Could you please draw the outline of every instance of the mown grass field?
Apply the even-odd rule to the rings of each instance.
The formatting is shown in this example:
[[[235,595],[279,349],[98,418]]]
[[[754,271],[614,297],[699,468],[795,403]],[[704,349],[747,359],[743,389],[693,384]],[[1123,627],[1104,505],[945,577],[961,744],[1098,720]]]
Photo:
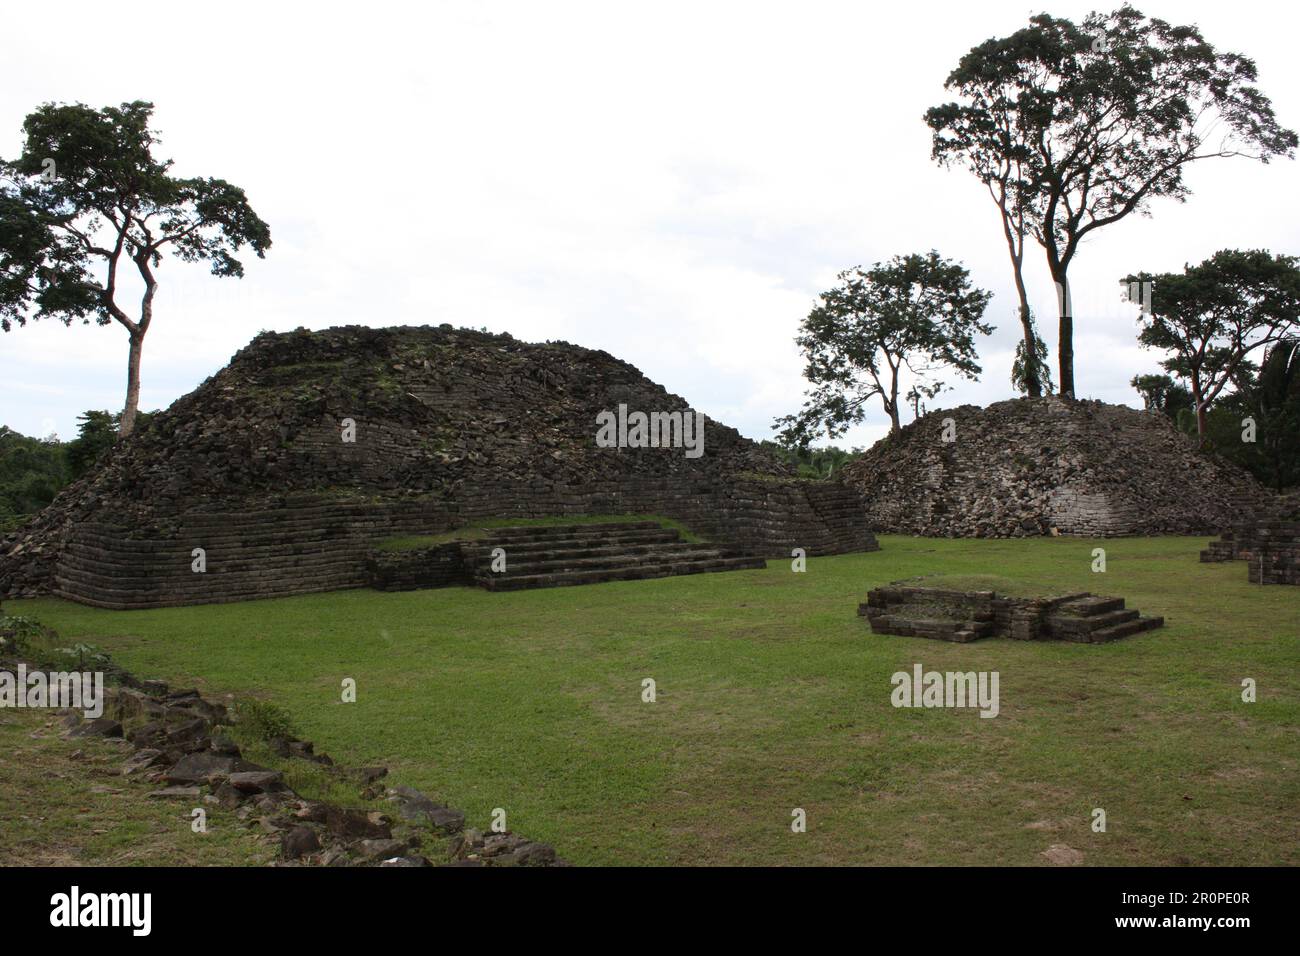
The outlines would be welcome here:
[[[365,590],[239,604],[130,612],[100,611],[53,599],[8,602],[6,612],[37,617],[71,641],[97,644],[139,675],[224,693],[265,695],[288,709],[305,735],[346,765],[387,764],[394,780],[420,788],[467,812],[471,824],[486,829],[493,807],[505,808],[511,829],[548,842],[577,864],[1042,864],[1044,849],[1063,842],[1084,854],[1084,864],[1300,864],[1300,594],[1294,588],[1249,586],[1244,564],[1198,564],[1205,538],[1086,540],[959,541],[886,537],[877,553],[811,559],[802,575],[780,560],[753,571],[498,594],[470,588],[387,594]],[[1099,646],[990,640],[964,645],[872,634],[855,609],[870,587],[896,579],[937,573],[1003,576],[1037,587],[1119,595],[1144,613],[1168,618],[1163,629]],[[928,670],[999,671],[1000,715],[982,720],[976,711],[892,708],[890,675],[920,662]],[[357,680],[358,702],[341,703],[340,681]],[[1107,549],[1107,572],[1091,573],[1091,550]],[[807,833],[791,833],[792,808],[807,811]],[[1243,677],[1257,681],[1258,702],[1241,701]],[[1107,833],[1090,829],[1094,807],[1107,811]],[[657,702],[642,703],[642,679],[656,680]]]

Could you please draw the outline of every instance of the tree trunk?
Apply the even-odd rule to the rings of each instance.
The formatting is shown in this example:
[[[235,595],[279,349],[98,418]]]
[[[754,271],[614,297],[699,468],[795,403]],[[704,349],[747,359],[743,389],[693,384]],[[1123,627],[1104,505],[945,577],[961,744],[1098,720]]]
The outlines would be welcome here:
[[[896,433],[901,431],[900,419],[898,405],[898,370],[893,368],[891,378],[891,392],[889,402],[889,411],[891,418],[891,433]]]
[[[1071,299],[1066,266],[1057,265],[1050,270],[1057,289],[1059,318],[1058,335],[1058,354],[1060,385],[1060,394],[1064,397],[1075,398],[1074,378],[1074,359],[1072,343],[1073,320]]]
[[[138,408],[140,384],[140,366],[144,336],[142,331],[130,334],[130,339],[126,403],[122,413],[119,434],[122,439],[129,436],[134,428]]]
[[[1198,436],[1200,444],[1204,446],[1207,425],[1205,407],[1205,402],[1203,398],[1199,377],[1194,375],[1191,383],[1197,423]]]
[[[1040,398],[1043,393],[1037,358],[1036,341],[1033,329],[1032,317],[1023,276],[1022,261],[1015,253],[1012,235],[1004,221],[1013,268],[1013,273],[1019,301],[1019,314],[1022,327],[1026,358],[1025,375],[1026,390],[1030,398]]]

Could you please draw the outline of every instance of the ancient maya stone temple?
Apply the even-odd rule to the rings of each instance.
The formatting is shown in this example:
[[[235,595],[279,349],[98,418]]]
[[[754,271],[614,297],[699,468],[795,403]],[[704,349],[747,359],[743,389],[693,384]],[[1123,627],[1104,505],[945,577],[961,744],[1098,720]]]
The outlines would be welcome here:
[[[679,520],[715,547],[712,555],[690,554],[650,529],[605,529],[624,554],[637,544],[658,544],[662,573],[733,568],[737,557],[789,556],[795,547],[811,556],[877,548],[857,493],[841,483],[798,480],[791,469],[762,447],[714,420],[704,421],[704,454],[691,458],[680,448],[597,447],[597,416],[623,406],[645,412],[688,411],[687,404],[613,356],[564,343],[526,344],[513,337],[444,327],[355,328],[259,335],[221,370],[114,449],[89,476],[67,488],[45,512],[0,544],[0,597],[51,593],[106,608],[139,608],[246,599],[363,586],[373,578],[373,545],[389,535],[440,533],[479,519],[599,515],[657,515]],[[202,549],[204,571],[195,571],[195,549]],[[556,571],[539,559],[541,575]]]
[[[1214,454],[1199,452],[1194,438],[1180,433],[1165,415],[1111,404],[1050,398],[1003,401],[984,408],[968,405],[931,412],[881,441],[845,468],[845,479],[859,489],[875,531],[948,537],[1022,537],[1054,534],[1088,536],[1179,534],[1216,534],[1270,507],[1276,496],[1261,487],[1249,472]]]

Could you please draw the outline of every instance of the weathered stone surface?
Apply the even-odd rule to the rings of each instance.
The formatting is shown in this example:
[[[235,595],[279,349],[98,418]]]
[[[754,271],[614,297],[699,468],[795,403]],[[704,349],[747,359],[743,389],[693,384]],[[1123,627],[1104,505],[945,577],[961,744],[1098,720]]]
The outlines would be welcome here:
[[[138,750],[126,759],[121,769],[122,775],[132,775],[157,765],[164,757],[162,751],[147,748]]]
[[[307,826],[298,825],[284,832],[282,836],[281,851],[283,858],[287,860],[295,860],[312,853],[318,852],[321,848],[319,837],[313,829]]]
[[[1103,403],[1050,397],[999,402],[984,408],[969,405],[931,412],[879,442],[845,469],[845,478],[862,494],[869,519],[878,531],[944,537],[1023,537],[1055,534],[1093,536],[1217,533],[1257,510],[1273,496],[1248,473],[1224,459],[1202,452],[1163,415]],[[954,441],[944,442],[946,419],[952,419]]]
[[[331,833],[344,838],[373,839],[388,839],[392,837],[391,828],[387,823],[373,819],[365,810],[340,808],[331,806],[326,810],[326,826]]]
[[[81,722],[70,730],[68,736],[73,737],[84,737],[93,736],[123,738],[123,728],[121,723],[108,717],[102,716],[101,717]]]
[[[378,861],[400,856],[404,854],[408,845],[403,841],[392,839],[367,839],[359,842],[357,846],[357,851],[362,858],[371,861]]]
[[[229,785],[245,793],[264,793],[281,787],[283,783],[283,774],[277,771],[264,770],[262,771],[245,771],[231,773],[226,781]]]
[[[1255,584],[1300,585],[1300,521],[1258,519],[1241,525],[1223,533],[1219,541],[1211,542],[1200,556],[1202,562],[1215,562],[1237,560],[1246,561],[1248,581]]]
[[[207,746],[208,740],[207,733],[209,726],[207,722],[201,718],[195,718],[179,723],[171,723],[165,720],[152,721],[137,728],[128,735],[128,739],[138,748],[149,747],[160,749],[179,748],[184,750],[201,749]]]
[[[210,750],[216,754],[238,758],[241,756],[241,751],[237,744],[228,737],[219,735],[211,738],[210,746]]]
[[[189,784],[227,779],[235,769],[237,762],[235,758],[207,752],[200,752],[186,755],[165,773],[164,779],[171,783]]]
[[[404,785],[389,790],[389,801],[397,804],[400,816],[405,820],[422,823],[434,829],[449,834],[457,833],[463,828],[465,820],[464,814],[458,811],[437,803],[419,791]]]

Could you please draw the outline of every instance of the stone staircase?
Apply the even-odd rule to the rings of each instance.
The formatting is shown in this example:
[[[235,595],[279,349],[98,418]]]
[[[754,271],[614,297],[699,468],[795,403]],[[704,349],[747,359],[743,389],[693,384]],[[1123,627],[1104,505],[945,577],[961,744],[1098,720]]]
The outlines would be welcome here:
[[[1082,643],[1103,643],[1161,627],[1164,622],[1162,617],[1143,617],[1137,609],[1126,609],[1124,598],[1088,595],[1069,600],[1057,605],[1046,617],[1045,628],[1049,635],[1055,639]]]
[[[653,521],[639,522],[503,528],[491,531],[486,538],[462,544],[462,549],[473,583],[493,591],[562,586],[720,571],[765,568],[765,560],[722,546],[684,541],[677,530],[665,528]],[[493,571],[493,551],[498,548],[504,551],[505,570]]]

